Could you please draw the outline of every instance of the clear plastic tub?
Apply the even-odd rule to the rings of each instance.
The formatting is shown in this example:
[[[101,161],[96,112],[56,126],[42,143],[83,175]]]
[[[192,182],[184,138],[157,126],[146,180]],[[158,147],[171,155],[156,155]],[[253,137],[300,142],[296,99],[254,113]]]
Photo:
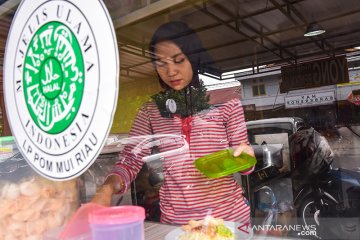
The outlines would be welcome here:
[[[48,231],[58,228],[65,224],[78,207],[79,203],[77,181],[73,180],[58,182],[48,180],[40,176],[31,168],[18,150],[13,137],[0,137],[0,239],[43,239],[44,234]]]
[[[93,211],[89,216],[89,221],[93,240],[104,240],[102,239],[111,240],[144,240],[144,226],[145,212],[144,208],[137,206],[121,206],[117,207],[110,207]]]

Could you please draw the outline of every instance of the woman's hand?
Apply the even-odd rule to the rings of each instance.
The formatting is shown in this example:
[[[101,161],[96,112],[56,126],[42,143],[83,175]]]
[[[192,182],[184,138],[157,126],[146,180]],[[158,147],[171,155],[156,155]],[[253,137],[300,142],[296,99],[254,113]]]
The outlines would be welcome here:
[[[106,180],[105,182],[97,191],[91,202],[105,206],[111,206],[112,200],[112,195],[117,192],[121,190],[122,182],[120,178],[116,175],[110,175]]]
[[[111,186],[109,185],[102,185],[97,191],[92,200],[90,201],[93,203],[99,204],[105,206],[111,206],[112,198],[112,193]]]
[[[236,157],[238,156],[243,152],[244,152],[254,157],[255,157],[254,151],[251,145],[248,145],[244,143],[241,143],[238,147],[234,148],[234,153],[232,154]]]
[[[234,151],[233,156],[237,157],[237,156],[241,155],[242,152],[244,152],[254,157],[255,157],[255,154],[253,149],[251,145],[248,145],[244,143],[241,143],[238,147],[234,148]],[[240,174],[244,175],[248,175],[249,174],[254,170],[254,165],[253,167],[246,169],[242,171],[240,171]]]

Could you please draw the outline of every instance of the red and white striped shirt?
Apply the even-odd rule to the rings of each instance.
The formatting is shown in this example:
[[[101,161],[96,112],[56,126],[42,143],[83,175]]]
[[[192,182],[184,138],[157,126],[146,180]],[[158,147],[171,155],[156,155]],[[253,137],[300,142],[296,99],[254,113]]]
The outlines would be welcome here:
[[[174,155],[163,160],[163,165],[165,180],[160,190],[160,197],[161,221],[165,223],[180,224],[185,224],[191,219],[197,220],[202,219],[209,213],[214,217],[230,221],[235,221],[246,223],[250,222],[250,209],[244,200],[241,187],[235,180],[232,175],[215,179],[208,178],[200,173],[194,166],[194,160],[205,155],[234,146],[238,146],[241,143],[248,143],[248,139],[243,110],[240,100],[233,99],[225,103],[200,112],[191,117],[191,130],[189,134],[189,152]],[[135,119],[129,136],[138,136],[156,134],[173,134],[182,135],[184,131],[182,125],[184,121],[180,117],[166,118],[161,116],[155,103],[149,102],[142,106]],[[127,190],[142,166],[142,156],[150,153],[135,154],[131,153],[132,147],[126,146],[112,172],[119,175],[123,180],[125,184],[123,191]],[[159,151],[166,150],[167,146],[162,146]]]

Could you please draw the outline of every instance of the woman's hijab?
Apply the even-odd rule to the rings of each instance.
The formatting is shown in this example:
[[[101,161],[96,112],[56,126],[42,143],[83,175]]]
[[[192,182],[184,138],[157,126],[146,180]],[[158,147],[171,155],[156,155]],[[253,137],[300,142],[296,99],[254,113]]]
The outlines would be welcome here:
[[[194,72],[192,81],[190,85],[195,87],[199,87],[200,83],[198,74],[207,72],[213,75],[220,76],[220,72],[213,62],[212,58],[204,48],[203,49],[202,43],[199,37],[195,31],[189,27],[186,23],[180,22],[171,21],[160,26],[155,32],[150,42],[149,49],[152,54],[151,56],[151,60],[153,64],[156,59],[155,53],[155,45],[160,42],[165,41],[173,41],[182,51],[186,55],[190,62],[192,66],[193,74]],[[161,80],[158,74],[159,81],[161,85],[164,89],[170,88]]]

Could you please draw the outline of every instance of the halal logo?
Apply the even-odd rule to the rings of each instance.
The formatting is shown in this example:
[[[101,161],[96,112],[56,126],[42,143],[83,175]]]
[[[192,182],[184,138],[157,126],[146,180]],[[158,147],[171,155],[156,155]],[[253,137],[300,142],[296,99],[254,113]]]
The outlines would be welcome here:
[[[47,178],[54,180],[65,180],[79,176],[89,168],[100,153],[105,143],[109,133],[116,108],[118,89],[119,60],[116,37],[112,22],[103,1],[95,0],[80,1],[70,0],[22,0],[18,7],[9,31],[6,47],[4,62],[4,95],[11,129],[18,145],[19,150],[32,168],[38,173]],[[97,9],[95,17],[93,9]]]
[[[69,127],[76,116],[83,97],[84,81],[84,63],[81,48],[76,38],[70,29],[62,23],[53,21],[44,25],[35,33],[30,42],[24,62],[23,81],[25,101],[31,117],[37,126],[47,133],[52,134],[60,133]]]

